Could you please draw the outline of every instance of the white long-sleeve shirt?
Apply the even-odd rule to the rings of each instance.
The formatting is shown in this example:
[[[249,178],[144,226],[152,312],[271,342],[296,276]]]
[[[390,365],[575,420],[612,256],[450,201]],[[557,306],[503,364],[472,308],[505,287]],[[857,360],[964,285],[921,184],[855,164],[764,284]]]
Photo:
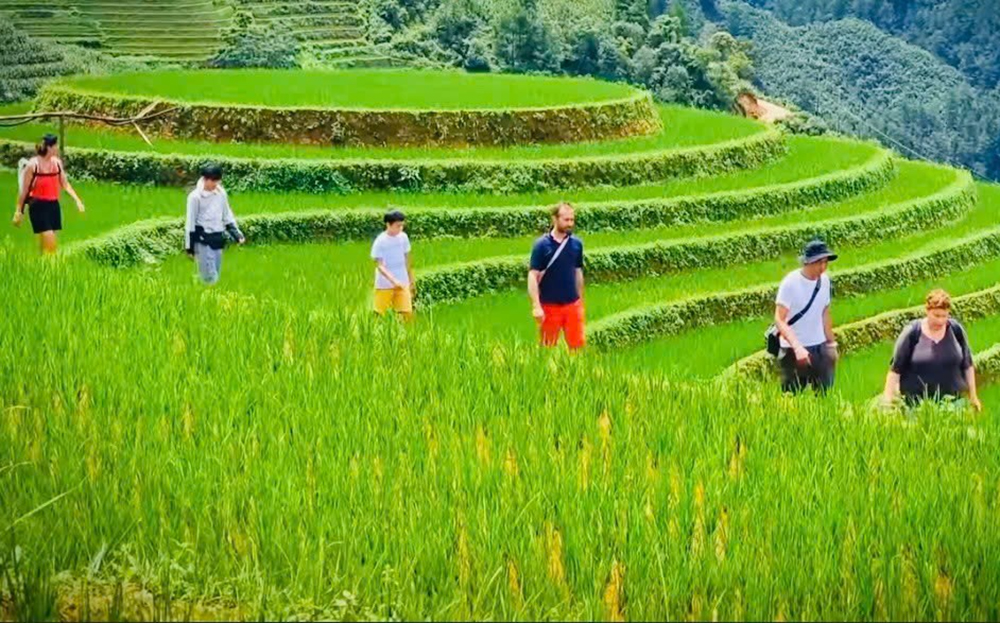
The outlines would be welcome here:
[[[188,195],[185,229],[185,249],[190,251],[193,247],[193,235],[197,227],[201,227],[205,233],[220,233],[225,231],[229,228],[237,228],[236,220],[229,203],[227,193],[218,186],[215,190],[211,191],[196,188]]]

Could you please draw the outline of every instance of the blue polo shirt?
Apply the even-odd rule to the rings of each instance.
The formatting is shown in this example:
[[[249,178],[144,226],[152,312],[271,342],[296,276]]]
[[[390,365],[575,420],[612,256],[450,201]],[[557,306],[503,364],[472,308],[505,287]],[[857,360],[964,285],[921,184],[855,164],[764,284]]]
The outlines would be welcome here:
[[[583,243],[579,238],[572,236],[559,256],[547,271],[540,285],[540,303],[547,304],[562,305],[573,303],[580,299],[575,276],[576,269],[583,267]],[[560,245],[549,232],[535,241],[531,254],[530,267],[533,270],[544,271],[546,267]]]

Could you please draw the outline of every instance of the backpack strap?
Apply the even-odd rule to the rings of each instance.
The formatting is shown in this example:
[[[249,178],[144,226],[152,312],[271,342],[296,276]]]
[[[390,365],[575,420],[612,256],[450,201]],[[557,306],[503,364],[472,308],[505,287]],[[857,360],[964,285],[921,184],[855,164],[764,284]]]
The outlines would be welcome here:
[[[911,322],[908,337],[911,354],[919,342],[922,332],[922,325],[923,319],[918,319]]]
[[[968,347],[967,340],[964,329],[958,321],[952,318],[949,318],[948,323],[954,333],[956,338],[963,353],[963,357],[965,351]]]

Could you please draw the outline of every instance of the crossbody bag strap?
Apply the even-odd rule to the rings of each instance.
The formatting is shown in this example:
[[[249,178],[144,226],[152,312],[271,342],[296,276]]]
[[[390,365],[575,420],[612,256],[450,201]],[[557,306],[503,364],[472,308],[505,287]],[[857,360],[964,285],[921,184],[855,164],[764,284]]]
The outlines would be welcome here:
[[[822,276],[820,276],[809,300],[804,308],[793,316],[788,322],[789,327],[801,319],[809,310],[813,304],[821,288],[822,282]]]
[[[548,262],[544,270],[539,273],[538,281],[539,285],[547,272],[558,258],[568,244],[572,235],[573,234],[567,234],[566,238],[564,239]]]

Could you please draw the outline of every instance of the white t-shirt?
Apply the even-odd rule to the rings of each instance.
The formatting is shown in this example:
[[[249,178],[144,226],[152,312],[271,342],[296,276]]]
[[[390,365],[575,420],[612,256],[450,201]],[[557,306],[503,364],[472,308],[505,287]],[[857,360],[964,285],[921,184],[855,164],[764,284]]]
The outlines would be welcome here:
[[[815,346],[827,342],[823,324],[823,312],[831,303],[831,284],[828,275],[824,274],[820,277],[821,285],[815,300],[807,313],[790,327],[803,347]],[[775,302],[789,309],[789,319],[801,311],[809,301],[816,286],[816,281],[807,279],[800,270],[795,270],[787,275],[781,282]],[[789,348],[790,344],[782,337],[779,344],[784,348]]]
[[[406,255],[412,250],[407,234],[402,232],[395,236],[391,236],[384,231],[375,240],[372,247],[371,256],[373,260],[381,260],[395,279],[405,286],[409,286],[409,276],[406,263]],[[393,284],[376,267],[375,276],[375,289],[393,289]]]

